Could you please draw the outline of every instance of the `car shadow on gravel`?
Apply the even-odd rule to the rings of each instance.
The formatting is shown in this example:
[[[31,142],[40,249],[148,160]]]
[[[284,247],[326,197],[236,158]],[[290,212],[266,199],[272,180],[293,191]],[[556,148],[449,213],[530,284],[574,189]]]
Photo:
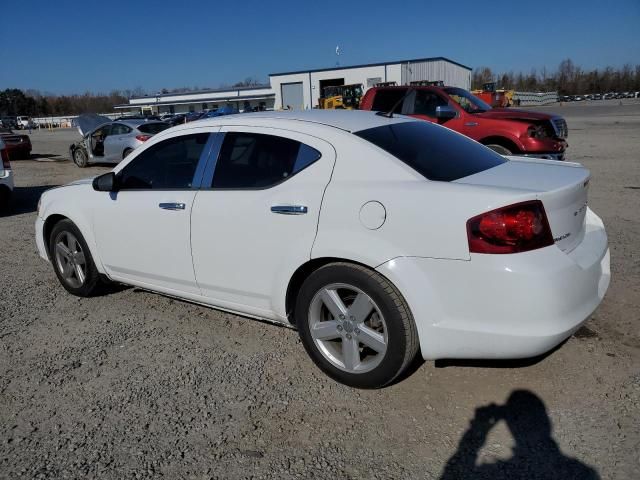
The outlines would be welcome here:
[[[13,192],[12,198],[9,207],[4,212],[0,213],[0,216],[4,217],[35,212],[37,209],[37,205],[41,195],[45,191],[58,186],[59,185],[40,185],[42,186],[20,187],[16,187]]]
[[[490,404],[477,408],[468,428],[461,438],[457,450],[448,461],[439,480],[492,479],[490,480],[532,479],[568,479],[595,480],[601,478],[596,470],[576,459],[564,455],[552,436],[552,423],[544,403],[536,394],[527,390],[514,390],[504,405]],[[491,430],[503,420],[515,440],[511,458],[494,462],[478,463],[481,451]]]

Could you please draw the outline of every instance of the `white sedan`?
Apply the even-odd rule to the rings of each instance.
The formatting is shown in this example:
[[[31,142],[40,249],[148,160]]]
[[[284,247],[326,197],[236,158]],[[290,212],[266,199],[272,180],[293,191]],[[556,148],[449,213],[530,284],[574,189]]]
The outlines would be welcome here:
[[[36,235],[40,255],[51,262],[62,286],[74,295],[91,296],[106,282],[124,283],[247,316],[295,325],[310,356],[321,369],[336,380],[359,388],[382,387],[396,380],[418,352],[426,359],[455,358],[522,358],[544,353],[571,335],[600,304],[610,282],[608,239],[601,219],[586,206],[590,172],[576,163],[503,157],[450,129],[406,117],[391,117],[363,111],[310,111],[306,112],[270,112],[228,116],[183,125],[159,133],[107,174],[44,192],[38,211]]]

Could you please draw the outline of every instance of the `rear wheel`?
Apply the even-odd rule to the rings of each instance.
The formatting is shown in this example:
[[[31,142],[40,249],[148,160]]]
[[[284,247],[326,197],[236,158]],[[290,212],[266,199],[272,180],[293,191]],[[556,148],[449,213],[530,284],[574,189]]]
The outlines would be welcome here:
[[[130,148],[128,148],[124,150],[123,155],[123,159],[124,159],[134,150]]]
[[[512,152],[507,148],[501,145],[495,144],[488,144],[487,147],[493,150],[498,154],[508,156],[508,155],[512,155],[516,152]]]
[[[92,296],[98,291],[100,284],[100,276],[93,261],[91,254],[81,233],[74,223],[66,219],[60,221],[54,226],[49,239],[49,250],[55,273],[63,287],[71,294],[82,297]]]
[[[81,168],[85,168],[87,165],[88,161],[86,152],[81,148],[76,148],[73,153],[73,160],[76,165]]]
[[[296,302],[295,317],[301,339],[307,351],[318,367],[335,380],[350,386],[361,388],[378,388],[390,384],[404,371],[414,358],[418,349],[418,339],[415,325],[407,304],[396,288],[375,271],[356,265],[345,263],[333,263],[325,266],[312,273],[303,284]]]

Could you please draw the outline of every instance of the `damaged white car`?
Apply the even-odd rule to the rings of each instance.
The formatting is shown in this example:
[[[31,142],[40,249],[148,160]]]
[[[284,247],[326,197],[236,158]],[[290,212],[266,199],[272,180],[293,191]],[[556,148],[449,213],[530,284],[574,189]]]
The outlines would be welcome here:
[[[170,125],[164,122],[139,120],[123,120],[113,121],[107,117],[95,114],[82,114],[75,119],[75,124],[83,139],[70,146],[70,157],[78,167],[84,168],[91,163],[118,163],[136,148],[144,143],[154,135],[170,127]]]

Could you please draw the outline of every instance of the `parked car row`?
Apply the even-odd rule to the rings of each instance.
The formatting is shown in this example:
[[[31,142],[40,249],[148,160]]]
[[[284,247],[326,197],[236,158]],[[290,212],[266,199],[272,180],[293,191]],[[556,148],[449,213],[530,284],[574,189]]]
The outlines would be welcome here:
[[[604,100],[615,99],[636,98],[640,98],[640,91],[631,91],[629,92],[617,92],[601,93],[597,93],[582,95],[564,95],[559,97],[559,101],[568,102],[590,100]]]
[[[511,118],[487,108],[462,90],[445,88],[441,90],[376,90],[364,101],[382,113],[336,110],[269,112],[212,118],[158,132],[108,173],[44,192],[39,203],[36,224],[36,242],[40,257],[50,262],[61,285],[74,296],[89,297],[105,283],[119,282],[252,317],[295,325],[306,351],[321,370],[338,381],[358,388],[380,388],[397,380],[419,352],[426,359],[457,358],[525,358],[546,352],[574,333],[601,303],[610,281],[608,241],[602,221],[587,205],[590,172],[578,164],[503,156],[437,123],[443,120],[480,124],[486,120],[513,132],[517,121],[525,127],[517,134],[536,142],[552,128],[553,119],[515,112]],[[90,127],[78,149],[92,149],[92,133],[105,125]],[[444,93],[459,107],[438,102]]]

